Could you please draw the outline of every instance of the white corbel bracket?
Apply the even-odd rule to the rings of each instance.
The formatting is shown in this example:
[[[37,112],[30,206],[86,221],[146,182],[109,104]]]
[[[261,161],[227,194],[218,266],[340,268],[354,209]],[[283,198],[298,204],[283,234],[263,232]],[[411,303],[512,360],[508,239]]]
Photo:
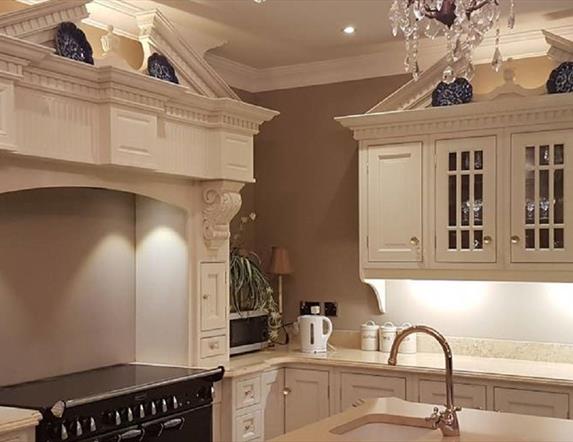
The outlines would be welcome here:
[[[378,302],[378,306],[381,313],[385,313],[387,309],[386,306],[386,280],[382,279],[364,279],[363,281],[370,286],[373,290],[376,296]]]
[[[217,250],[229,240],[230,236],[230,231],[229,224],[232,219],[239,211],[242,202],[240,192],[244,184],[243,183],[228,181],[214,181],[205,183],[203,190],[203,199],[204,207],[202,212],[203,216],[203,236],[208,249],[213,250]]]

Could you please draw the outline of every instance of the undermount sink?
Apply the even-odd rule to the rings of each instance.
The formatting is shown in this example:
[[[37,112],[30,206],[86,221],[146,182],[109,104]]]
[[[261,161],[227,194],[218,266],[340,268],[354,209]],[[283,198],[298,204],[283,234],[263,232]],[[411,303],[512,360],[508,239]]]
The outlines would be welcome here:
[[[432,428],[431,423],[425,419],[417,417],[405,416],[400,416],[385,414],[370,414],[356,418],[351,421],[333,428],[330,432],[339,436],[343,436],[344,440],[353,441],[395,441],[398,433],[401,440],[407,440],[411,441],[420,440],[431,440],[435,436],[437,440],[441,440],[441,433]]]

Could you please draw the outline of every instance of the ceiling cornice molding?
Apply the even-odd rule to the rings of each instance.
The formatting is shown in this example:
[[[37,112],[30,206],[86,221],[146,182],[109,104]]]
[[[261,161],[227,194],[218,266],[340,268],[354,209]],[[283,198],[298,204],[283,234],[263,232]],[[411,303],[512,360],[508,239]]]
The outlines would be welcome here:
[[[403,41],[394,41],[385,44],[383,51],[376,53],[330,60],[259,69],[209,53],[206,54],[206,59],[231,86],[253,93],[274,90],[294,88],[404,74],[403,61],[405,54]],[[550,47],[542,30],[527,30],[502,36],[502,51],[505,58],[524,58],[545,55]],[[445,50],[444,41],[436,39],[432,41],[427,39],[422,42],[420,62],[423,66],[432,67],[443,55]],[[489,36],[475,51],[473,60],[477,63],[490,61],[495,45],[495,36]],[[547,29],[551,32],[566,38],[573,37],[573,24]]]

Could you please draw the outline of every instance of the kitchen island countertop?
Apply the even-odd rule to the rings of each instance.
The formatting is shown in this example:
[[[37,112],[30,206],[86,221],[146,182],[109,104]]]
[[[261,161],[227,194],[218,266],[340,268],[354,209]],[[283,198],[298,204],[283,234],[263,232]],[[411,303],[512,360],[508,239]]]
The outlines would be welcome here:
[[[421,421],[432,412],[433,406],[409,402],[394,398],[368,400],[359,407],[349,409],[343,412],[273,439],[272,442],[347,442],[359,440],[363,442],[374,441],[380,442],[387,441],[432,441],[465,442],[513,441],[532,442],[570,442],[573,434],[573,421],[561,419],[538,417],[478,410],[464,409],[458,413],[460,425],[460,436],[452,437],[443,437],[440,430],[387,423],[388,419],[380,419],[380,416],[403,416]]]
[[[21,409],[8,407],[0,407],[0,440],[3,435],[30,427],[34,427],[41,421],[41,415],[38,411],[34,410]]]

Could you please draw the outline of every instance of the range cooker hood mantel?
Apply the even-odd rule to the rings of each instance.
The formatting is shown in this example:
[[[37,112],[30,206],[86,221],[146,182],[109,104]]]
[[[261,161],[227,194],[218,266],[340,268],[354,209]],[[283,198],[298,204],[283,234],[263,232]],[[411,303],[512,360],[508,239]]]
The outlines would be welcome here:
[[[271,119],[279,113],[237,100],[211,67],[176,35],[163,36],[161,32],[174,31],[162,20],[148,20],[144,29],[145,41],[153,43],[154,50],[174,59],[176,68],[182,69],[183,85],[177,85],[150,77],[145,74],[99,63],[94,66],[57,56],[52,46],[57,26],[64,21],[78,22],[89,16],[85,5],[89,0],[52,0],[0,16],[0,193],[39,188],[74,187],[97,187],[143,195],[180,207],[185,211],[188,252],[189,311],[189,364],[214,367],[228,362],[228,306],[228,289],[226,284],[228,268],[229,222],[241,206],[240,190],[245,183],[253,182],[253,138],[262,123]],[[218,280],[215,288],[208,283]]]

